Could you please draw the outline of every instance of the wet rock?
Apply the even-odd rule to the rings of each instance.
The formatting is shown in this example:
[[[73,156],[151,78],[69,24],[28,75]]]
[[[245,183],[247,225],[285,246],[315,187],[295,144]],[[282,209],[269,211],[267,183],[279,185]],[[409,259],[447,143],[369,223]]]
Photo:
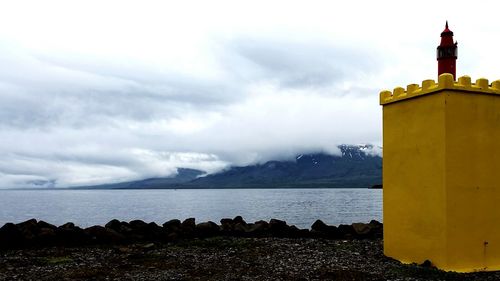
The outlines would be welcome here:
[[[75,226],[73,222],[69,222],[60,226],[56,230],[57,240],[58,238],[57,244],[69,246],[73,246],[82,245],[89,243],[91,239],[85,232],[81,227]]]
[[[181,226],[184,230],[184,228],[192,228],[194,229],[196,225],[195,220],[195,218],[189,218],[185,219],[181,224]]]
[[[219,234],[220,228],[217,224],[211,221],[207,221],[209,222],[205,222],[197,224],[195,228],[196,234],[197,237],[201,237],[202,238],[215,236]]]
[[[16,224],[17,227],[22,234],[23,238],[23,244],[25,244],[25,246],[29,246],[33,244],[34,242],[35,237],[39,231],[39,228],[36,219],[31,219],[26,221]]]
[[[269,228],[270,230],[269,223],[265,221],[263,221],[262,220],[248,225],[249,227],[248,232],[247,232],[249,237],[263,237],[270,236],[270,233]]]
[[[105,224],[105,227],[116,231],[119,233],[122,225],[120,221],[116,219],[114,219]]]
[[[39,222],[35,219],[32,219],[16,224],[16,226],[21,233],[22,239],[21,247],[27,247],[40,246],[40,240],[38,237],[42,229],[42,228],[51,229],[56,228],[54,226],[42,221]],[[42,241],[44,238],[42,236]]]
[[[143,233],[147,232],[149,228],[147,223],[141,220],[134,220],[129,222],[129,227],[135,232],[139,233]]]
[[[176,232],[180,230],[181,228],[181,221],[177,219],[173,219],[168,221],[163,224],[163,228],[168,232]]]
[[[170,233],[166,233],[165,237],[164,235],[164,240],[169,241],[173,241],[177,240],[181,238],[181,234],[177,232],[172,232]]]
[[[148,233],[146,236],[147,239],[152,240],[160,240],[162,237],[164,233],[164,231],[162,227],[158,225],[154,222],[150,222],[149,224],[148,222]]]
[[[382,224],[376,221],[371,220],[371,222],[367,224],[363,223],[353,223],[352,225],[354,233],[354,237],[358,239],[380,238],[383,236]]]
[[[224,235],[231,235],[231,234],[234,230],[234,226],[235,224],[233,220],[233,219],[228,218],[224,218],[220,220],[221,226],[220,225],[221,234]]]
[[[133,229],[131,228],[129,223],[124,221],[121,221],[120,224],[121,224],[119,230],[117,231],[125,236],[131,236],[129,235],[133,234]]]
[[[281,220],[275,219],[271,219],[269,223],[269,229],[271,234],[275,237],[289,237],[290,235],[290,229],[286,222]]]
[[[181,233],[183,237],[188,237],[186,238],[194,237],[196,224],[195,222],[195,218],[188,218],[181,223]]]
[[[30,219],[28,220],[17,224],[17,226],[21,231],[24,230],[33,230],[37,228],[38,223],[36,219]]]
[[[221,235],[231,237],[268,237],[301,238],[315,237],[331,239],[366,239],[381,238],[383,233],[383,224],[374,220],[369,223],[355,223],[351,225],[342,225],[338,227],[327,225],[322,220],[317,220],[311,227],[311,231],[287,225],[285,221],[272,219],[268,222],[262,220],[252,223],[246,223],[240,215],[232,219],[228,218],[222,219],[220,226],[211,221],[196,224],[194,218],[188,218],[182,222],[176,219],[164,223],[162,227],[153,222],[147,223],[141,220],[134,220],[130,222],[121,222],[115,219],[109,222],[104,226],[94,226],[84,230],[70,222],[57,227],[46,222],[33,219],[17,224],[7,223],[0,230],[0,248],[20,248],[56,245],[67,246],[76,246],[90,244],[116,244],[137,242],[141,243],[167,241],[172,241],[183,238],[208,237]]]
[[[41,228],[36,237],[36,245],[38,246],[42,246],[55,245],[58,241],[57,232],[56,234],[57,226],[55,229],[51,228],[44,227],[42,228]]]
[[[105,228],[111,229],[124,236],[128,239],[132,239],[132,237],[130,237],[134,235],[134,230],[131,228],[129,223],[123,221],[121,222],[115,219],[113,219],[105,225]]]
[[[15,224],[11,223],[7,223],[1,228],[0,229],[0,248],[12,248],[19,247],[23,244],[24,238],[23,240],[23,235],[22,233]]]
[[[302,238],[310,238],[311,236],[310,230],[308,229],[299,229],[299,231],[297,233],[297,237]]]
[[[237,216],[233,219],[233,223],[235,224],[240,223],[245,225],[246,224],[247,224],[241,216]]]
[[[352,239],[353,238],[355,233],[352,225],[344,225],[342,224],[338,226],[338,229],[340,238],[348,239]]]
[[[134,220],[129,223],[122,223],[118,226],[117,222],[113,222],[114,230],[123,235],[127,238],[133,241],[154,241],[162,239],[164,229],[153,222],[147,223],[141,220]]]
[[[376,220],[371,220],[369,224],[373,226],[374,226],[382,228],[383,226],[384,225],[380,222]]]
[[[234,223],[233,230],[230,234],[231,236],[244,237],[248,236],[248,234],[250,230],[250,226],[245,222],[239,222],[235,224]]]
[[[324,232],[330,227],[321,220],[317,220],[312,224],[311,229],[311,230],[320,232]]]
[[[324,222],[320,220],[316,220],[311,227],[311,235],[314,237],[318,237],[330,239],[338,239],[342,236],[339,231],[337,227],[325,224]]]
[[[383,236],[383,224],[375,220],[371,220],[369,224],[370,225],[372,230],[371,233],[371,238],[382,238]]]
[[[91,239],[93,243],[100,244],[117,244],[121,243],[125,241],[125,237],[117,232],[111,229],[96,225],[85,229],[85,233],[90,236]]]
[[[55,231],[57,228],[57,226],[50,224],[44,221],[38,221],[37,226],[39,229],[46,228],[51,229]]]
[[[169,241],[177,240],[180,236],[181,230],[181,221],[177,219],[173,219],[168,221],[163,224],[163,231],[162,240]]]
[[[369,224],[361,223],[353,223],[352,225],[356,238],[364,238],[368,237],[371,231],[371,227]]]
[[[300,229],[295,226],[296,225],[292,225],[288,227],[288,236],[285,237],[290,237],[295,238],[299,237],[299,235]]]
[[[70,229],[75,228],[75,224],[71,222],[68,222],[60,226],[59,227],[59,228],[68,229]]]

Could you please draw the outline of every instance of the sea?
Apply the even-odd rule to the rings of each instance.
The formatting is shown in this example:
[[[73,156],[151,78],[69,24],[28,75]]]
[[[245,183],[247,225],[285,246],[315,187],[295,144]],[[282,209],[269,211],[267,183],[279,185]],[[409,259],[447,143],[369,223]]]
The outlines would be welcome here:
[[[275,219],[285,220],[289,225],[294,225],[300,228],[309,228],[318,218],[329,225],[350,224],[356,222],[382,221],[382,189],[319,189],[315,188],[297,189],[271,189],[173,189],[151,190],[10,190],[0,190],[0,227],[7,222],[17,223],[33,218],[57,225],[72,222],[82,227],[105,224],[112,219],[127,221],[138,219],[148,222],[154,222],[161,224],[171,219],[196,218],[196,222],[212,221],[219,223],[220,219],[241,216],[248,222]]]

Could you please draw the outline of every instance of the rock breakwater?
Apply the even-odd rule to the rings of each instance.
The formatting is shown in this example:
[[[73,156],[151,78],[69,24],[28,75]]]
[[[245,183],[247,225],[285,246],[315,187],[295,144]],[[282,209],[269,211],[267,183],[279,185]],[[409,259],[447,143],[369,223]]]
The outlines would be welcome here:
[[[251,223],[246,222],[240,215],[234,218],[225,218],[220,220],[220,225],[212,221],[197,223],[195,218],[189,218],[183,221],[176,219],[170,220],[160,225],[154,222],[145,222],[141,220],[135,220],[127,222],[114,219],[103,226],[97,225],[86,228],[82,228],[70,222],[60,226],[56,226],[46,222],[32,219],[17,224],[7,223],[0,228],[0,249],[10,249],[53,246],[75,246],[109,244],[127,244],[141,242],[169,242],[181,239],[204,238],[219,236],[232,237],[261,238],[267,237],[288,238],[313,238],[336,239],[367,239],[382,238],[383,226],[380,222],[373,220],[369,223],[354,223],[350,225],[335,226],[326,224],[319,219],[308,229],[300,229],[293,225],[289,225],[283,220],[273,219],[266,221],[262,220]]]

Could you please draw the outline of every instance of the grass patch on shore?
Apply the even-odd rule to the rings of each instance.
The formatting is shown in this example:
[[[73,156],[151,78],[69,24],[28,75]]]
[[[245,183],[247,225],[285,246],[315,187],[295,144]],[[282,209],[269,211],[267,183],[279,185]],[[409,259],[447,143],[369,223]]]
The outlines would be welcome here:
[[[39,260],[42,264],[51,265],[57,265],[69,263],[73,262],[73,259],[69,257],[61,256],[57,257],[44,257]]]

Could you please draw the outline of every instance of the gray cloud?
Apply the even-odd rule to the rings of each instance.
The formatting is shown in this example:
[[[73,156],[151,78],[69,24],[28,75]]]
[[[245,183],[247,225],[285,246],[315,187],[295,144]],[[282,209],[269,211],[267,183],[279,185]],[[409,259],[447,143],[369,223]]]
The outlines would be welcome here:
[[[373,53],[354,47],[332,45],[321,42],[296,42],[292,40],[286,41],[280,40],[272,41],[247,38],[231,41],[228,45],[228,50],[241,58],[226,60],[233,64],[235,59],[239,68],[233,67],[234,72],[242,72],[239,76],[246,77],[250,74],[260,79],[277,81],[280,86],[285,88],[328,87],[347,79],[351,79],[355,76],[375,72],[381,67],[381,63],[377,61]]]
[[[211,57],[216,62],[213,75],[184,74],[166,66],[131,61],[126,63],[120,58],[104,58],[67,53],[36,52],[26,49],[0,45],[0,63],[4,66],[0,72],[0,187],[31,186],[69,186],[122,181],[153,177],[174,175],[178,167],[201,169],[210,173],[231,165],[242,165],[274,159],[289,159],[298,153],[320,151],[335,153],[337,143],[380,142],[380,125],[372,116],[379,113],[376,89],[347,87],[343,84],[377,71],[381,66],[362,50],[341,47],[318,42],[298,43],[293,40],[274,41],[254,39],[234,39],[217,43],[218,48],[211,49]]]

